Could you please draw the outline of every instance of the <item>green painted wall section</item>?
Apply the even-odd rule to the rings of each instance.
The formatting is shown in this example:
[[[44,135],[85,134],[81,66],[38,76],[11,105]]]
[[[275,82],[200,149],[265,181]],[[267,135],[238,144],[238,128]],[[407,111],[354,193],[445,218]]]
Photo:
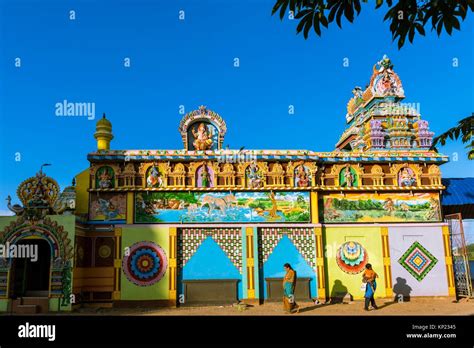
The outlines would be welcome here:
[[[169,273],[168,269],[160,281],[150,286],[145,287],[136,285],[128,280],[122,269],[121,274],[121,300],[169,300]],[[127,227],[122,229],[122,255],[125,248],[130,247],[137,242],[150,241],[159,245],[165,252],[169,262],[169,227],[149,226],[135,226],[133,227]]]
[[[323,228],[323,232],[326,244],[325,255],[326,253],[326,263],[327,289],[330,297],[337,296],[337,294],[347,292],[352,295],[354,299],[362,299],[365,293],[359,289],[362,283],[362,272],[354,275],[346,273],[339,268],[336,261],[336,254],[339,247],[344,243],[348,241],[352,241],[359,242],[364,247],[368,254],[368,263],[372,264],[374,270],[378,275],[377,284],[376,297],[386,297],[385,286],[385,281],[383,263],[381,229],[378,227],[359,227],[352,225],[349,227],[327,227]]]
[[[18,218],[15,216],[0,216],[0,231],[1,231],[6,227],[12,222],[16,220]]]
[[[8,308],[8,300],[6,299],[1,299],[0,302],[0,312],[7,312]]]

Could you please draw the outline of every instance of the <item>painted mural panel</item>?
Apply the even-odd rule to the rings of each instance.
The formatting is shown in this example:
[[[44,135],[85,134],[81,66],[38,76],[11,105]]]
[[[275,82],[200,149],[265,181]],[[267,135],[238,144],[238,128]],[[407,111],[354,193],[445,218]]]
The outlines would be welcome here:
[[[448,296],[448,289],[442,230],[442,226],[401,226],[399,227],[389,227],[389,246],[390,250],[393,293],[396,300],[405,301],[409,301],[411,296]]]
[[[95,194],[96,193],[90,195],[90,201],[89,220],[94,221],[112,222],[123,221],[126,219],[126,194],[109,193],[105,193]]]
[[[378,194],[372,193],[356,193],[342,194],[336,193],[323,196],[323,214],[324,222],[328,223],[347,222],[395,222],[440,221],[440,209],[438,193],[382,193]]]
[[[308,192],[218,192],[209,193],[191,192],[147,192],[135,194],[135,222],[140,223],[173,223],[177,222],[184,223],[207,222],[266,222],[270,223],[289,222],[310,222],[310,200]]]
[[[381,233],[379,227],[359,227],[355,226],[337,227],[325,227],[326,244],[325,251],[328,275],[327,284],[330,298],[337,302],[345,296],[349,295],[355,299],[362,299],[365,292],[361,290],[362,278],[362,273],[366,264],[370,263],[375,271],[378,275],[376,297],[384,297],[386,293],[385,288],[385,277],[383,264],[382,243]]]

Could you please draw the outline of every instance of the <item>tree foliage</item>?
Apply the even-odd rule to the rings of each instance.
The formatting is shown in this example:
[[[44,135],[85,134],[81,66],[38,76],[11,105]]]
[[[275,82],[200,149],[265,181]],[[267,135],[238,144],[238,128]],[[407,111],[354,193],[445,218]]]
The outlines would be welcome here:
[[[473,137],[474,119],[474,114],[459,121],[457,125],[433,139],[432,149],[434,149],[437,144],[445,145],[448,138],[452,140],[458,139],[461,136],[462,143],[467,144],[465,149],[468,149],[468,157],[470,160],[474,159],[474,141]]]
[[[425,27],[430,27],[440,36],[443,30],[451,36],[453,29],[460,30],[460,22],[466,18],[468,11],[474,12],[474,0],[401,0],[395,1],[388,0],[277,0],[272,11],[272,15],[278,12],[282,21],[289,10],[299,22],[297,26],[297,34],[302,32],[306,40],[312,27],[318,37],[322,35],[322,27],[328,28],[334,20],[341,29],[344,16],[351,24],[361,11],[363,4],[371,3],[375,4],[375,9],[380,9],[384,4],[389,8],[383,20],[389,22],[393,41],[397,40],[399,49],[405,44],[407,37],[411,44],[416,35],[425,36]]]

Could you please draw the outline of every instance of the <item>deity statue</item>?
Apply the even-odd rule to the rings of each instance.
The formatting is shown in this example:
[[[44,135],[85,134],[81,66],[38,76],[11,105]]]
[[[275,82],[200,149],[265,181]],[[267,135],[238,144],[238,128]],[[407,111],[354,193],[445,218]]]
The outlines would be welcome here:
[[[201,178],[201,187],[210,187],[210,174],[208,170],[207,165],[203,165],[202,167]]]
[[[352,91],[353,94],[356,99],[361,99],[363,95],[363,92],[361,88],[362,87],[356,86]]]
[[[249,166],[247,170],[247,176],[249,180],[249,187],[252,188],[258,188],[262,187],[263,184],[262,179],[258,166],[255,161],[254,159]]]
[[[28,201],[27,205],[32,206],[41,206],[48,205],[47,194],[42,181],[40,178],[37,185],[33,193],[32,198]]]
[[[301,166],[298,166],[296,174],[297,182],[297,187],[305,187],[309,186],[309,183],[310,179],[308,175],[304,166],[303,165],[299,165]]]
[[[198,127],[196,127],[192,129],[192,133],[194,137],[193,145],[195,150],[207,150],[211,148],[213,144],[212,135],[208,128],[205,124],[201,122]]]
[[[413,172],[410,168],[404,168],[401,172],[399,178],[399,182],[400,186],[414,186],[414,185],[416,182],[416,178]]]
[[[163,180],[159,171],[157,167],[153,166],[150,170],[149,174],[147,178],[147,186],[150,187],[162,187],[163,185]]]
[[[349,166],[346,166],[345,169],[343,176],[344,178],[346,188],[347,187],[353,187],[354,181],[354,177]]]
[[[99,178],[98,185],[99,183],[99,188],[111,188],[112,186],[112,178],[110,174],[109,176],[108,170],[107,168],[103,168],[101,174],[100,173]]]

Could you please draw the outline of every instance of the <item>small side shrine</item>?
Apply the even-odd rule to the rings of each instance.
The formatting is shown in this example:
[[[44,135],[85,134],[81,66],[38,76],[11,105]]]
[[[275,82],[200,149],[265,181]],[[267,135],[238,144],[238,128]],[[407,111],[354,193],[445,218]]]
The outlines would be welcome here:
[[[68,187],[61,194],[59,186],[55,180],[47,176],[41,168],[37,174],[21,183],[17,190],[17,194],[22,204],[11,204],[11,197],[7,196],[8,208],[16,215],[11,217],[5,217],[0,220],[0,244],[3,248],[0,257],[0,308],[14,313],[29,314],[56,311],[70,310],[73,300],[72,293],[72,275],[74,251],[75,218],[73,214],[75,202],[74,186]]]

